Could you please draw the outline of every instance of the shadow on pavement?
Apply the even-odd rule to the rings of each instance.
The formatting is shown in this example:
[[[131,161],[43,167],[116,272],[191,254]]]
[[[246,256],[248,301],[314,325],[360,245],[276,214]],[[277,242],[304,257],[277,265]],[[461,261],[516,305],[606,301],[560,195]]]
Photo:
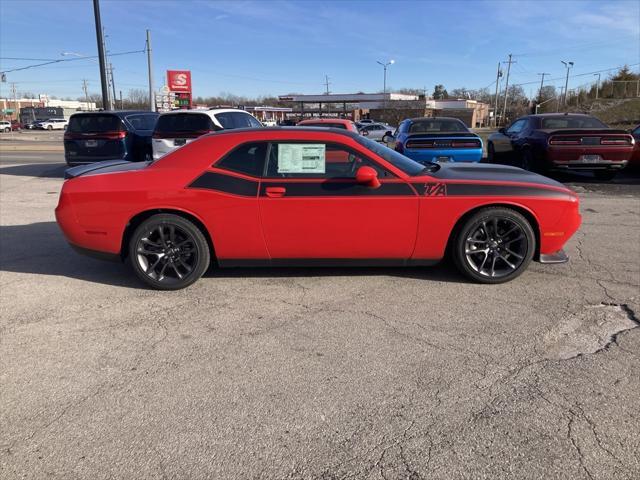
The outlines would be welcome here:
[[[24,176],[44,178],[58,178],[63,179],[65,171],[68,168],[66,164],[62,163],[44,163],[42,164],[27,164],[11,166],[4,166],[0,167],[0,174],[16,176]]]
[[[0,271],[61,276],[95,283],[132,288],[145,288],[126,264],[96,260],[76,253],[69,246],[55,222],[42,222],[26,225],[0,225]],[[211,268],[204,278],[259,278],[356,276],[391,276],[441,282],[466,283],[465,279],[446,261],[434,267],[415,267],[397,268],[393,267],[313,268],[243,268],[223,269]]]

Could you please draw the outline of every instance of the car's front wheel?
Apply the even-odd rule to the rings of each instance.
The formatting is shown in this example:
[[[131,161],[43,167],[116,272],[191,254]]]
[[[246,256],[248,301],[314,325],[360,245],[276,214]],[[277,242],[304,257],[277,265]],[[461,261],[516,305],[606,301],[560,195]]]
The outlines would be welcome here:
[[[202,232],[194,223],[180,216],[171,214],[158,214],[151,217],[138,226],[131,238],[129,245],[129,259],[136,274],[141,280],[153,288],[161,290],[175,290],[184,288],[192,284],[202,276],[210,265],[210,252],[208,244]]]
[[[518,212],[509,208],[495,207],[487,207],[477,212],[465,221],[454,240],[452,253],[454,262],[459,270],[467,277],[477,282],[494,284],[501,283],[514,279],[524,271],[532,260],[536,246],[535,234],[528,220]]]
[[[494,144],[490,141],[487,146],[487,163],[497,163],[496,160],[496,156]]]
[[[52,125],[48,125],[50,126],[47,126],[47,130],[52,130],[53,129]]]

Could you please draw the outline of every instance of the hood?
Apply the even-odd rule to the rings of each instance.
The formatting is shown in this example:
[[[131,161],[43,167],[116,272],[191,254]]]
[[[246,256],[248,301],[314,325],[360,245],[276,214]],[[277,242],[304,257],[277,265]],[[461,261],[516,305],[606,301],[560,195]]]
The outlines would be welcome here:
[[[429,174],[431,176],[438,179],[449,180],[494,182],[498,183],[503,182],[513,182],[535,184],[561,188],[565,190],[570,190],[561,183],[547,177],[516,167],[492,164],[464,163],[456,163],[452,162],[440,164],[440,168],[436,171]]]
[[[131,162],[123,160],[108,160],[105,161],[82,165],[70,168],[65,171],[65,179],[69,179],[90,174],[101,174],[118,172],[139,170],[144,168],[149,165],[149,162]]]

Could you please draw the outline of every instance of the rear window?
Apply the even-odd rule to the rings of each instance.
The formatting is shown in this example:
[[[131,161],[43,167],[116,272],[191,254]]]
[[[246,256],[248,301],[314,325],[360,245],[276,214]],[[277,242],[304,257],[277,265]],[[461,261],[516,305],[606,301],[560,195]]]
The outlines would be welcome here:
[[[609,128],[599,120],[593,117],[583,116],[563,116],[561,117],[557,117],[543,118],[541,124],[541,129],[563,129],[586,128]]]
[[[135,114],[126,116],[126,119],[132,127],[136,130],[153,130],[157,121],[158,115],[154,114]]]
[[[258,127],[262,127],[261,123],[249,114],[241,112],[223,112],[215,114],[217,120],[224,129],[253,128]]]
[[[251,143],[240,146],[230,153],[215,165],[217,167],[245,174],[256,177],[262,176],[268,143],[264,142]]]
[[[97,133],[119,131],[125,130],[120,118],[114,115],[104,114],[95,114],[93,115],[83,115],[75,116],[70,119],[67,131],[75,133]]]
[[[412,123],[409,128],[409,133],[427,133],[450,132],[467,132],[468,130],[466,126],[462,122],[455,120],[449,120],[431,119],[429,120],[420,120]]]
[[[214,125],[210,117],[204,114],[180,113],[159,115],[155,128],[155,132],[189,132],[215,130]]]

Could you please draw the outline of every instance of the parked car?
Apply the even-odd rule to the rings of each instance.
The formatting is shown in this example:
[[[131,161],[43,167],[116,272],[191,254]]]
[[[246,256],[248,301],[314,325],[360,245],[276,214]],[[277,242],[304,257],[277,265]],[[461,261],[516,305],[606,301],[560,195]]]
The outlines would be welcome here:
[[[202,135],[215,131],[226,129],[232,129],[262,127],[262,125],[255,117],[243,110],[235,109],[212,109],[208,110],[181,110],[165,113],[160,115],[154,131],[152,140],[153,150],[153,158],[157,159],[177,148],[190,142]]]
[[[23,124],[23,128],[26,129],[35,129],[37,128],[37,124],[43,121],[44,120],[32,120],[34,121],[30,121]]]
[[[68,127],[64,137],[65,159],[69,166],[99,162],[107,160],[140,161],[151,160],[152,156],[151,137],[159,114],[149,111],[105,111],[101,112],[89,112],[73,114],[70,118]]]
[[[404,120],[393,135],[386,136],[383,140],[397,151],[420,163],[441,162],[479,162],[483,155],[483,146],[481,138],[470,130],[460,119],[445,117],[434,117],[432,118],[417,118]]]
[[[377,141],[382,141],[383,137],[388,134],[390,135],[394,130],[394,127],[386,124],[380,123],[373,123],[364,126],[359,130],[360,134],[367,137],[372,140]]]
[[[375,123],[379,123],[372,119],[362,119],[357,122],[355,122],[359,129],[366,125]]]
[[[58,129],[63,130],[67,128],[68,124],[68,120],[63,118],[51,118],[44,121],[38,122],[36,124],[36,129],[54,130]]]
[[[12,129],[12,123],[9,121],[0,121],[0,131],[7,132],[7,133],[11,131]]]
[[[305,120],[298,122],[297,126],[315,127],[334,128],[342,129],[358,133],[358,129],[355,123],[350,120],[333,118],[319,118],[317,119],[313,119]]]
[[[137,276],[153,288],[171,290],[185,287],[196,281],[215,259],[216,266],[401,265],[430,265],[438,262],[449,250],[462,274],[479,283],[499,283],[514,279],[524,271],[532,259],[548,264],[568,261],[561,248],[580,226],[579,199],[573,191],[551,179],[510,166],[476,165],[472,169],[455,163],[422,165],[378,143],[345,129],[279,128],[227,130],[206,135],[154,162],[77,168],[74,177],[64,182],[56,212],[57,221],[70,244],[81,252],[103,258],[128,260]],[[330,156],[343,161],[328,162]]]
[[[510,125],[489,136],[488,141],[488,161],[492,163],[505,163],[519,166],[527,170],[544,173],[554,170],[571,171],[590,171],[598,178],[605,180],[611,179],[626,166],[632,155],[635,142],[633,136],[626,131],[612,129],[598,119],[590,115],[560,113],[531,115],[517,119]]]
[[[631,131],[635,141],[634,151],[628,165],[634,169],[640,169],[640,124],[636,128]]]

